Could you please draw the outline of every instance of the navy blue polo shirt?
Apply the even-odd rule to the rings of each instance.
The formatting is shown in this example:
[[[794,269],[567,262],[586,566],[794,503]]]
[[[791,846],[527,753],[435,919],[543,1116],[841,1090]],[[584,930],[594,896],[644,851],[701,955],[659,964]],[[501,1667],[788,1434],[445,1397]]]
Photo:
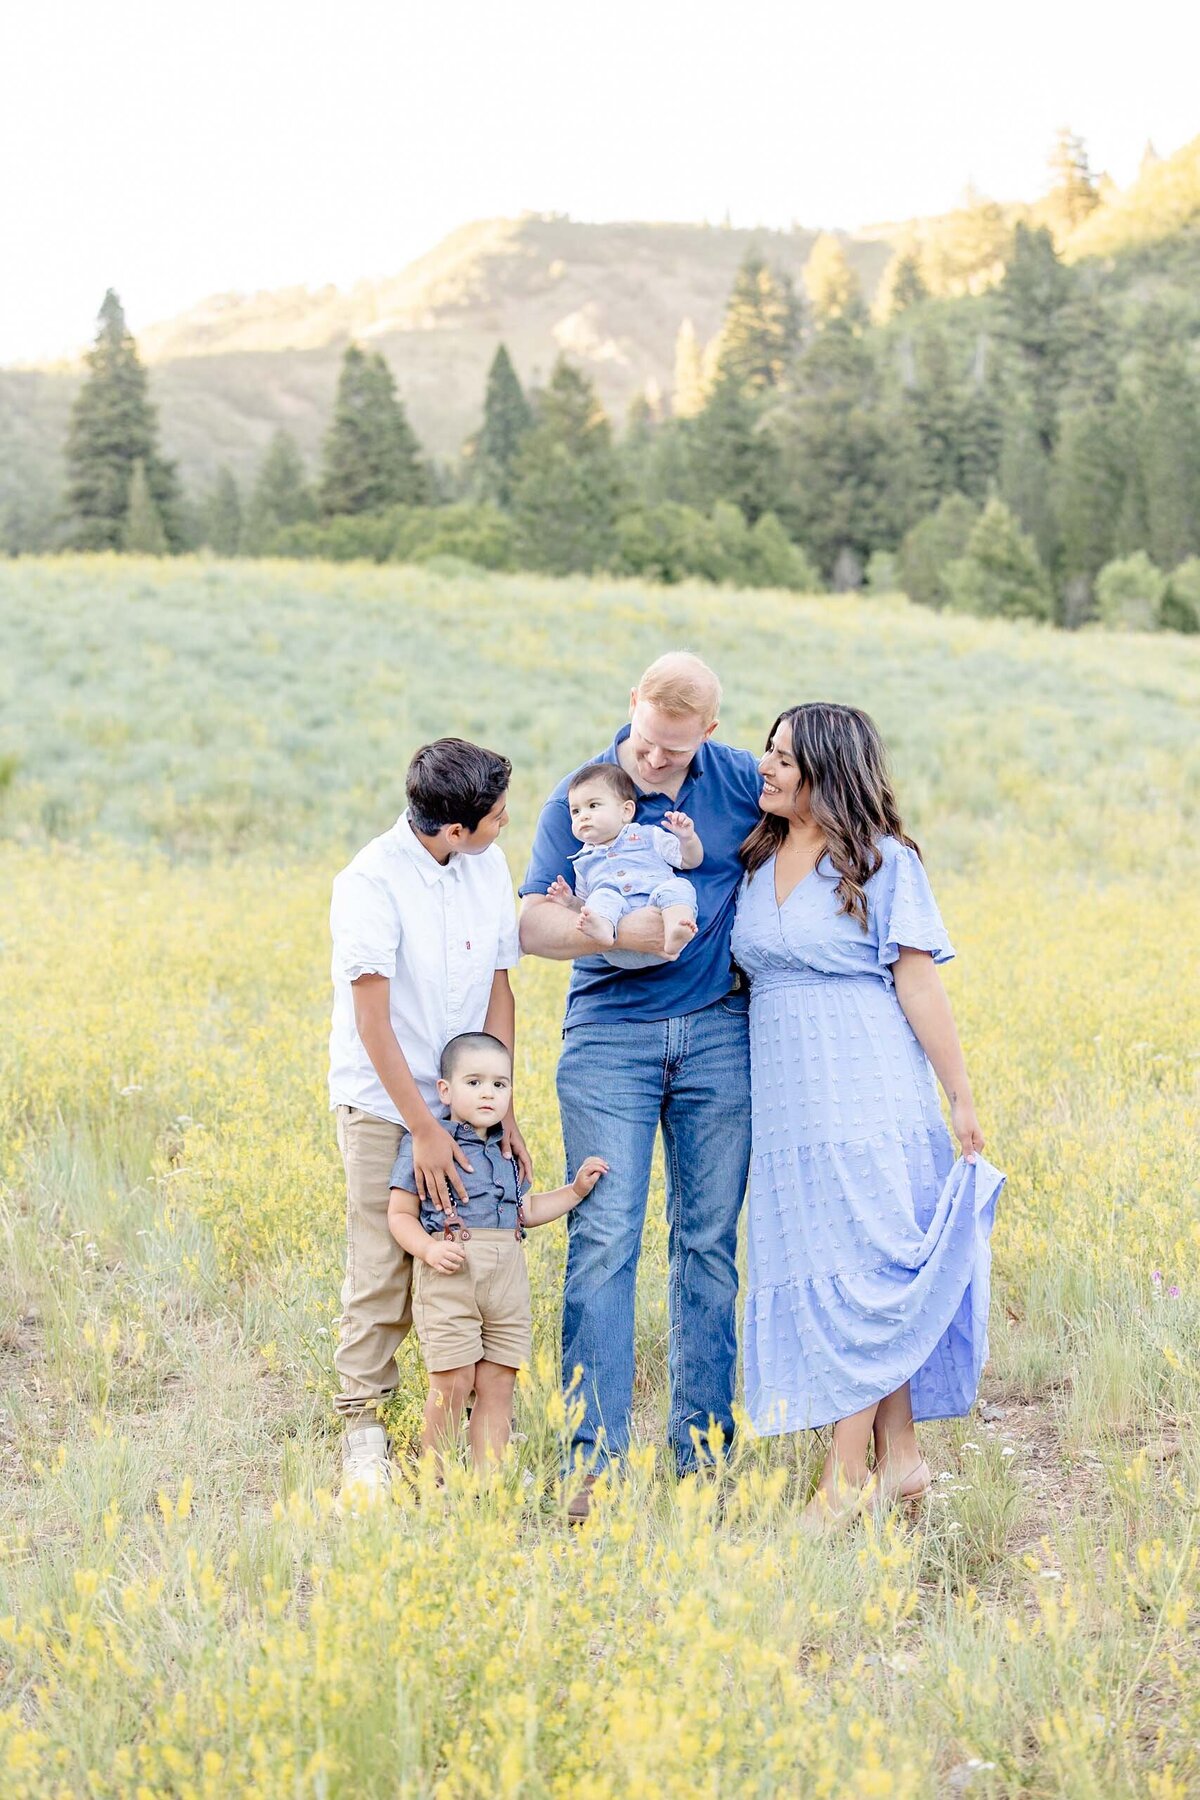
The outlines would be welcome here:
[[[704,849],[701,866],[686,872],[698,895],[698,932],[676,961],[636,970],[616,969],[601,957],[588,956],[574,961],[565,1019],[567,1028],[593,1021],[609,1023],[663,1020],[705,1008],[731,989],[730,941],[737,893],[743,873],[737,849],[761,815],[758,803],[762,785],[753,753],[709,740],[698,749],[676,798],[659,793],[638,794],[635,819],[643,825],[661,825],[666,812],[681,810],[692,818]],[[577,770],[558,784],[541,811],[521,895],[544,894],[559,874],[574,891],[573,857],[581,847],[571,831],[567,795]],[[608,748],[587,761],[618,763],[618,747],[630,734],[626,723]]]

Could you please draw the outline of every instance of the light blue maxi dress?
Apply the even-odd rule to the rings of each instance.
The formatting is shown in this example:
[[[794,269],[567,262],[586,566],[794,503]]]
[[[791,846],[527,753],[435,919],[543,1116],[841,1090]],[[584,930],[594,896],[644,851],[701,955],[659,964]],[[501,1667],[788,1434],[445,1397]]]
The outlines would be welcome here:
[[[746,1406],[757,1432],[767,1435],[824,1425],[859,1411],[909,1381],[915,1419],[959,1416],[971,1410],[986,1357],[992,1218],[1004,1177],[982,1158],[956,1161],[939,1105],[933,1071],[898,1003],[891,970],[902,946],[928,951],[939,964],[954,956],[919,856],[894,839],[883,838],[881,867],[867,883],[868,929],[838,910],[836,872],[827,858],[777,906],[773,858],[742,884],[732,952],[751,982],[752,1154],[748,1203],[749,1279],[744,1322]]]

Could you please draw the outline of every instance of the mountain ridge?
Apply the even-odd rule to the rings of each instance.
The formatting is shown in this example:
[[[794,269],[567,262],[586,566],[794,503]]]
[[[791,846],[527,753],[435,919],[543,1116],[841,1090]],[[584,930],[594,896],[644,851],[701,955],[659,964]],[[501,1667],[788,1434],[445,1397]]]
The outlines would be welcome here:
[[[336,285],[215,294],[138,334],[160,415],[164,448],[192,489],[209,482],[224,463],[246,484],[274,430],[289,429],[311,462],[330,419],[342,350],[354,337],[384,352],[422,444],[435,456],[452,457],[479,420],[487,367],[498,343],[504,340],[524,384],[544,381],[560,351],[584,365],[608,411],[620,425],[631,400],[648,388],[670,393],[678,326],[687,317],[702,341],[716,334],[737,267],[751,248],[799,281],[819,231],[651,221],[586,222],[559,214],[527,213],[515,219],[482,219],[462,225],[395,274]],[[1168,239],[1176,268],[1200,262],[1200,143],[1199,136],[1173,155],[1148,162],[1128,189],[1105,186],[1094,212],[1062,245],[1067,258],[1090,257],[1120,287],[1122,256],[1146,297],[1145,259]],[[15,505],[25,517],[51,518],[63,485],[62,448],[83,366],[57,364],[0,369],[0,519]],[[898,245],[933,246],[969,214],[970,200],[955,214],[867,226],[859,233],[835,232],[870,299]],[[1042,222],[1050,201],[989,206],[1002,233],[1019,219]],[[967,280],[958,292],[980,292],[995,276],[986,269],[974,288]]]

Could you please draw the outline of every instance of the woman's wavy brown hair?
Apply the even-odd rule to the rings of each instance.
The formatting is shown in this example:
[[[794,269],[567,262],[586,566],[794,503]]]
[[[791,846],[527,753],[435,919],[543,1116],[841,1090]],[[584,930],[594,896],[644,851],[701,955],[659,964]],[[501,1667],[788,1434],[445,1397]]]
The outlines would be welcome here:
[[[837,889],[841,910],[867,928],[866,881],[880,868],[883,859],[877,840],[888,835],[920,854],[918,845],[905,833],[891,783],[885,746],[871,717],[857,708],[827,703],[806,703],[784,710],[766,736],[769,750],[781,725],[788,724],[801,783],[808,785],[810,814],[825,835],[828,856],[840,878]],[[740,857],[751,876],[779,849],[789,833],[788,819],[764,814],[741,846]]]

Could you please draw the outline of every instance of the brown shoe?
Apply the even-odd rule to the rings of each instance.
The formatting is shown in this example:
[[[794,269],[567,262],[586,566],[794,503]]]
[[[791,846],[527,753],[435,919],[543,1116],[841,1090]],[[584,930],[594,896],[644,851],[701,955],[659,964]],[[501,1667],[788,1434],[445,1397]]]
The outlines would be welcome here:
[[[570,1500],[567,1510],[568,1521],[573,1527],[582,1524],[589,1517],[591,1506],[591,1496],[597,1477],[595,1472],[584,1475],[582,1486]]]

